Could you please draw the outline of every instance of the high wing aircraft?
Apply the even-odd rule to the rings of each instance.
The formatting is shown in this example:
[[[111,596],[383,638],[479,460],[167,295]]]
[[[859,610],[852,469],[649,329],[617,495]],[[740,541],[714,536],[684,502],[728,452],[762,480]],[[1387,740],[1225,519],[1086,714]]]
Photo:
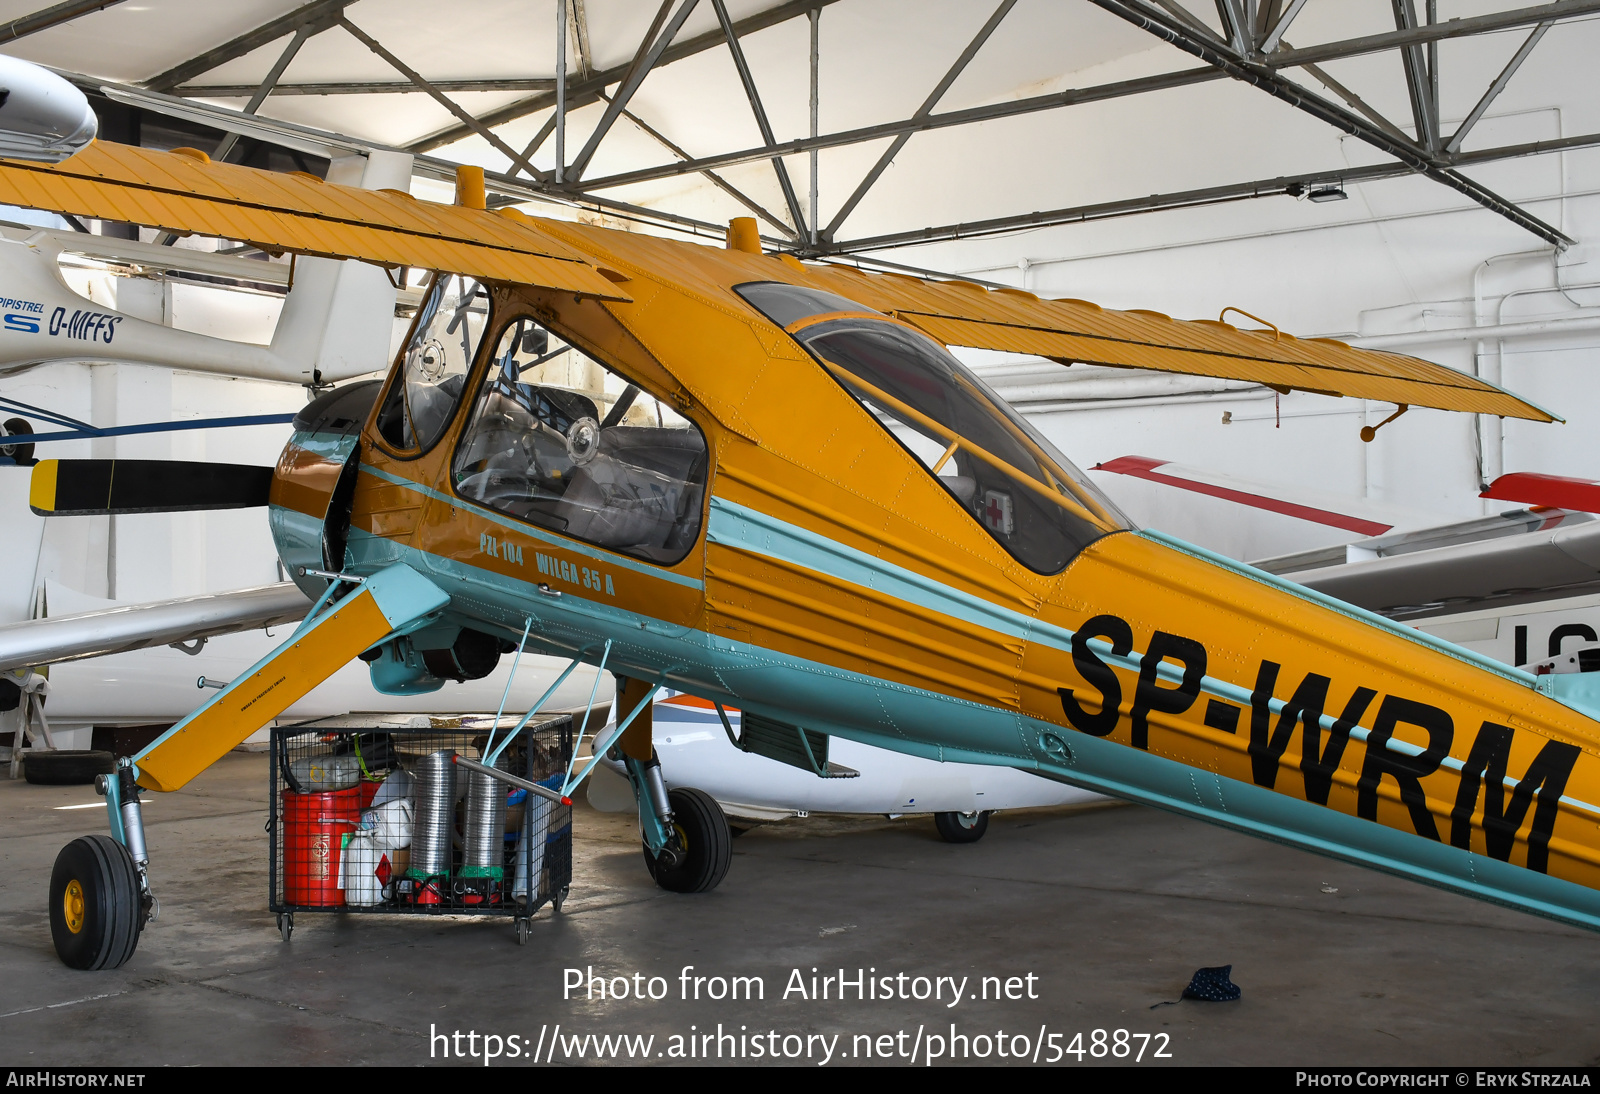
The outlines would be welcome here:
[[[448,670],[497,658],[504,645],[599,666],[623,677],[617,726],[556,794],[566,796],[615,747],[633,785],[652,874],[670,891],[709,890],[729,868],[727,825],[706,794],[665,788],[649,730],[650,695],[663,685],[758,716],[823,762],[833,734],[938,760],[1007,765],[1588,927],[1600,927],[1600,697],[1579,674],[1535,677],[1157,533],[1139,531],[1077,470],[946,351],[947,344],[1215,376],[1403,404],[1552,421],[1553,415],[1480,381],[1416,359],[1258,330],[824,265],[761,253],[752,222],[734,221],[724,250],[486,209],[481,173],[462,168],[454,207],[212,162],[194,150],[168,153],[97,143],[60,164],[0,162],[0,202],[244,241],[267,249],[439,271],[386,381],[332,389],[303,410],[271,480],[268,514],[282,559],[317,604],[288,641],[103,782],[113,836],[75,840],[59,857],[49,900],[57,952],[74,967],[114,967],[131,955],[151,899],[139,793],[175,790],[341,664],[365,655],[380,691],[434,688]],[[89,512],[107,498],[107,469],[47,460],[34,469],[33,508]],[[184,504],[183,478],[152,476],[147,508]],[[513,780],[464,756],[460,766]]]

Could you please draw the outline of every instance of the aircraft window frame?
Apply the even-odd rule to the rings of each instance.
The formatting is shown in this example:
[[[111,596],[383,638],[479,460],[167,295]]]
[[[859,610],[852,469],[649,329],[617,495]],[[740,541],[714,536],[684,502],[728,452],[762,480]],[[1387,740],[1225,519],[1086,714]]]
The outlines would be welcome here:
[[[778,321],[756,302],[765,296],[780,301],[784,317],[796,316],[782,329],[838,384],[1019,564],[1043,577],[1061,573],[1092,541],[1135,526],[1084,475],[949,351],[911,324],[834,294],[779,282],[755,282],[733,287],[736,294],[770,321]],[[1014,462],[968,437],[958,427],[909,404],[846,365],[826,359],[807,334],[820,340],[857,333],[869,337],[875,332],[908,342],[906,366],[924,351],[948,364],[948,376],[930,370],[925,379],[944,386],[981,412],[986,432],[999,427],[989,440],[1013,449]],[[1060,516],[1043,520],[1054,529],[1013,539],[1012,519],[1015,505],[1023,503],[1012,487],[1021,487],[1035,507],[1048,500]],[[995,474],[1013,486],[985,490],[984,496],[1000,491],[1001,525],[979,516],[971,493]],[[958,454],[969,468],[952,477],[940,473]],[[1044,554],[1052,535],[1066,552],[1058,566],[1059,555]],[[969,469],[975,464],[989,469],[982,474]],[[961,482],[968,486],[965,495],[956,488]],[[1025,468],[1037,463],[1037,474]]]
[[[627,368],[618,366],[609,355],[597,351],[535,309],[508,309],[497,326],[486,327],[482,360],[472,373],[462,399],[467,416],[457,438],[445,474],[452,495],[464,503],[509,517],[533,528],[605,552],[668,569],[677,566],[693,555],[706,533],[715,459],[709,435],[692,413],[635,378]],[[681,551],[674,557],[659,557],[645,552],[658,549],[639,545],[621,546],[580,535],[554,523],[562,518],[549,513],[550,523],[462,491],[458,465],[476,437],[475,426],[502,344],[508,333],[525,321],[533,323],[624,385],[623,390],[604,412],[596,420],[592,449],[598,454],[605,430],[615,427],[636,428],[622,420],[640,394],[656,401],[658,422],[663,408],[687,424],[701,446],[690,462],[690,470],[698,469],[698,478],[684,478],[681,488],[698,493],[692,505],[695,518],[693,534],[683,540]],[[641,469],[624,460],[615,460],[637,471]],[[537,364],[550,359],[541,352]]]
[[[389,368],[389,373],[371,412],[370,429],[378,445],[388,455],[400,461],[414,461],[430,454],[447,438],[464,405],[485,346],[489,342],[486,333],[494,328],[497,310],[495,290],[493,284],[447,271],[432,271],[423,294],[423,299]],[[420,325],[431,318],[427,307],[439,280],[453,276],[473,281],[478,287],[471,303],[481,298],[486,301],[483,330],[463,373],[463,384],[454,404],[427,445],[422,447],[405,448],[394,443],[384,432],[379,422],[396,384],[406,383],[406,361]]]

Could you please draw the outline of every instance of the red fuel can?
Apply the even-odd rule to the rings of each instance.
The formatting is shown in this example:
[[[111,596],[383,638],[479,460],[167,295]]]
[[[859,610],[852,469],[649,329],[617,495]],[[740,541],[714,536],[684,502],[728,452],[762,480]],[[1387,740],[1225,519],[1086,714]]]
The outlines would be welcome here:
[[[305,907],[336,907],[345,904],[343,891],[339,887],[339,868],[344,836],[358,828],[362,791],[358,785],[344,790],[304,793],[287,790],[282,792],[283,856],[283,899],[286,904]]]

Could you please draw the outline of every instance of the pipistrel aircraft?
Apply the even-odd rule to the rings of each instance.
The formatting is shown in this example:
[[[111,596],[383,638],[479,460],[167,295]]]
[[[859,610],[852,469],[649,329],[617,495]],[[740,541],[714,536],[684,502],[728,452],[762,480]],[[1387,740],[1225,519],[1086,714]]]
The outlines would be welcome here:
[[[1553,415],[1478,380],[1413,358],[1227,325],[825,265],[762,253],[753,222],[733,221],[724,250],[486,209],[481,174],[462,168],[455,206],[142,149],[97,143],[59,164],[0,162],[0,202],[249,242],[264,249],[438,271],[387,380],[332,389],[302,411],[269,485],[269,519],[282,559],[317,604],[290,639],[104,782],[112,835],[75,840],[59,857],[48,899],[57,952],[74,967],[114,967],[131,955],[151,900],[139,794],[174,791],[352,657],[365,657],[378,690],[402,694],[478,673],[510,650],[562,655],[624,677],[618,723],[558,793],[568,796],[600,756],[617,749],[635,792],[649,867],[662,887],[687,893],[717,886],[730,863],[726,824],[707,794],[665,789],[648,722],[652,692],[664,686],[743,710],[743,730],[824,770],[831,735],[936,759],[1011,766],[1587,927],[1600,929],[1600,694],[1579,674],[1534,677],[1161,535],[1135,529],[1085,477],[945,349],[953,345],[1238,379],[1289,389],[1552,422]],[[89,512],[114,500],[121,481],[103,467],[48,460],[34,470],[35,510]],[[146,509],[185,504],[183,476],[145,480]]]

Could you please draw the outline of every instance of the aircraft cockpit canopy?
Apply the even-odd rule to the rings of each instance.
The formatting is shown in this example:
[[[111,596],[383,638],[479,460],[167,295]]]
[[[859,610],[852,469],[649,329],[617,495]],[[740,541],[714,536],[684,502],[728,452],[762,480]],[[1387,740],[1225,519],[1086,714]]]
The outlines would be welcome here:
[[[1007,552],[1034,572],[1052,574],[1061,571],[1084,546],[1107,533],[1131,527],[1131,522],[1069,461],[946,348],[904,323],[833,293],[775,282],[740,285],[735,291],[762,314],[788,332],[903,445]]]

